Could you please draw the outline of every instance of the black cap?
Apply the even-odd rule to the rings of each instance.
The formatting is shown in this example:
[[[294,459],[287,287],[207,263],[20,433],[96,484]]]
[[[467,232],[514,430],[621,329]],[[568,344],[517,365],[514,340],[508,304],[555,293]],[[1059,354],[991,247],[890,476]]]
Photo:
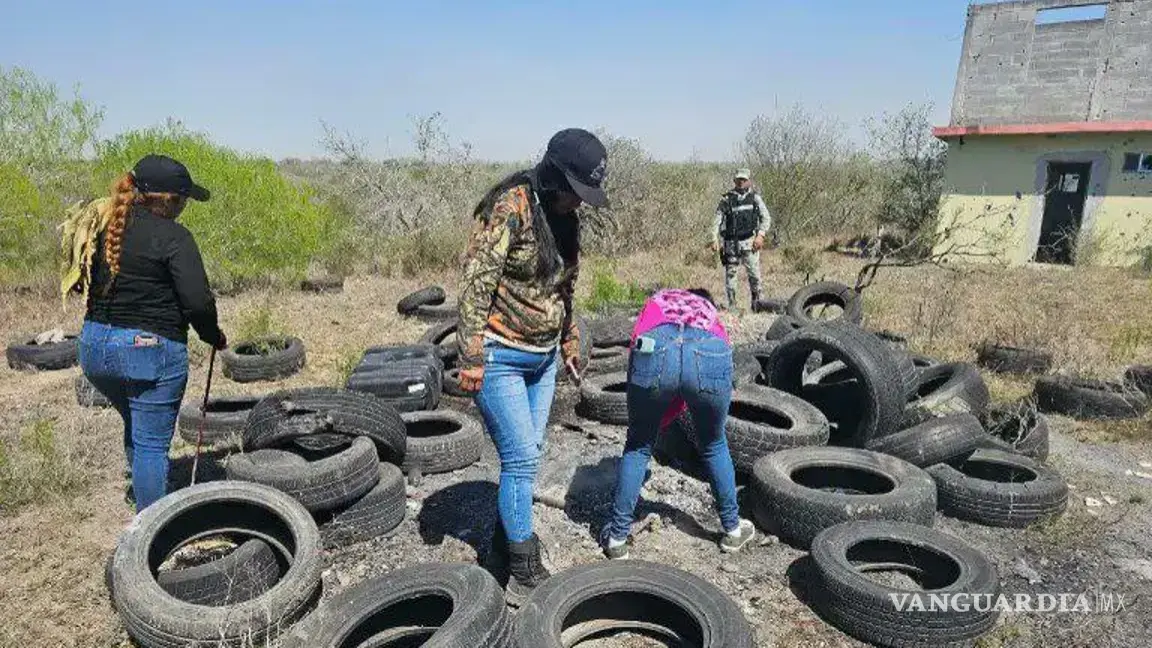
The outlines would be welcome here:
[[[576,128],[570,128],[559,131],[550,139],[545,156],[549,161],[563,172],[572,189],[584,202],[596,207],[604,207],[608,205],[608,200],[602,186],[607,174],[607,152],[604,146],[596,136],[587,130]]]
[[[179,162],[167,156],[151,154],[139,159],[132,172],[137,189],[145,193],[171,193],[192,198],[198,201],[208,201],[211,194],[208,190],[194,183],[187,168]]]

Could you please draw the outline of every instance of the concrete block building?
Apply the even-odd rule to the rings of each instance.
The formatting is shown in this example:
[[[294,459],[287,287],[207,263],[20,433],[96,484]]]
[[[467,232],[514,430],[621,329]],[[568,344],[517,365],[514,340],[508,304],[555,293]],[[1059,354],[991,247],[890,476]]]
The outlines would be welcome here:
[[[1132,265],[1152,253],[1152,0],[1113,0],[1088,4],[1082,0],[1028,0],[970,5],[949,124],[934,129],[934,135],[948,143],[945,187],[940,223],[945,239],[941,245],[991,255],[1011,263]]]

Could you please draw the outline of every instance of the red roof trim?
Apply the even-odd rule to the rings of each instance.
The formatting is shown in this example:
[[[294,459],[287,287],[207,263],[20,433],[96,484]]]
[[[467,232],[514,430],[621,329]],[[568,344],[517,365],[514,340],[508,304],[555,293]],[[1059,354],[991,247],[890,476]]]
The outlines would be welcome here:
[[[940,139],[973,135],[1018,135],[1051,134],[1108,133],[1133,132],[1152,132],[1152,121],[1144,120],[1142,121],[1105,122],[1066,122],[1031,124],[1019,124],[968,126],[949,126],[933,128],[933,135]]]

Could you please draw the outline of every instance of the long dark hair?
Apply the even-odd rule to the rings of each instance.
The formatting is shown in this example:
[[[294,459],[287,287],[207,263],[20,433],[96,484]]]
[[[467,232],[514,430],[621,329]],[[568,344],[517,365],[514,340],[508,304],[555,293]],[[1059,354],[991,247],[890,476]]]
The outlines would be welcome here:
[[[532,212],[532,225],[539,252],[535,274],[538,280],[550,281],[561,268],[561,263],[567,267],[575,266],[579,253],[579,221],[573,216],[551,214],[548,208],[557,191],[571,190],[562,172],[545,159],[533,168],[515,171],[498,182],[488,190],[474,208],[473,216],[487,218],[497,199],[509,189],[527,184]]]

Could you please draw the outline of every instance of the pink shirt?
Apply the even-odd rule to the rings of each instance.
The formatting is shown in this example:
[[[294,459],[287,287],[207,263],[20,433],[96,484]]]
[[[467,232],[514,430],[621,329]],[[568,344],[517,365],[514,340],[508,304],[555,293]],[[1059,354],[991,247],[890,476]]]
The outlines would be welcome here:
[[[705,330],[716,335],[725,341],[730,342],[728,333],[720,321],[718,312],[713,305],[703,298],[685,290],[675,289],[660,290],[650,297],[642,309],[634,326],[631,339],[634,346],[637,337],[663,324],[681,324],[685,326]],[[681,397],[676,397],[662,418],[660,426],[662,430],[686,409],[686,404]]]

